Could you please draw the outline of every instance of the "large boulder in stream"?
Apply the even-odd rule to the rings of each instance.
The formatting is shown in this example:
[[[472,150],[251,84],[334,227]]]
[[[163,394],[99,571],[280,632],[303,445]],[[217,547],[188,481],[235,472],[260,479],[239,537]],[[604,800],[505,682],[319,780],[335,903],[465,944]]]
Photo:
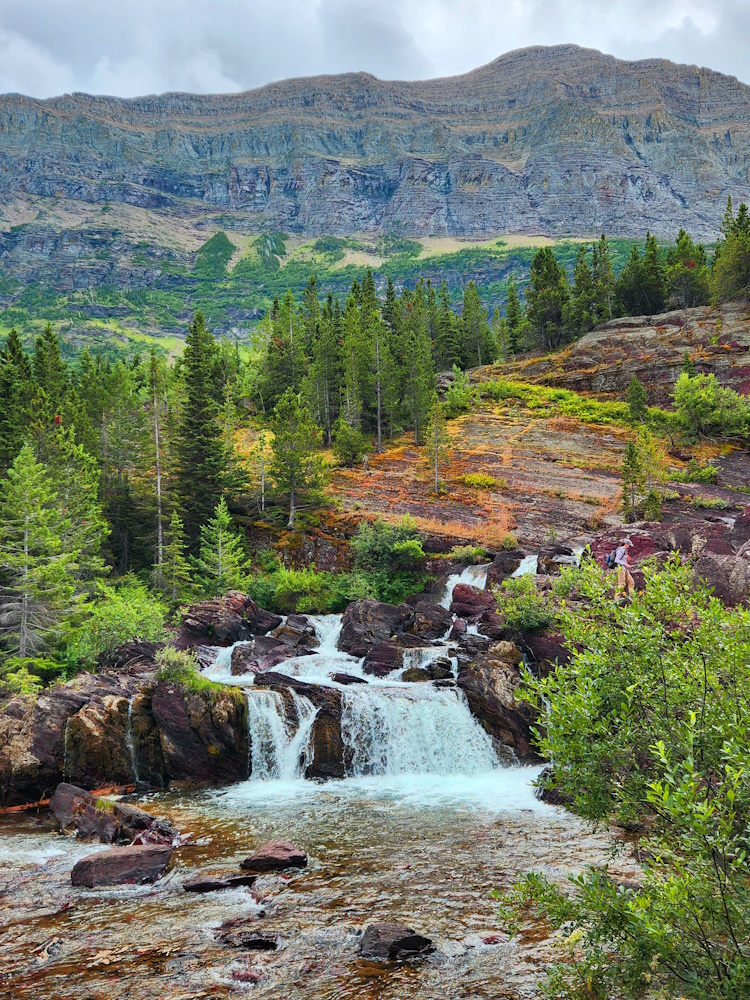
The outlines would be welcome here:
[[[175,637],[175,646],[179,649],[189,649],[196,645],[229,646],[236,642],[249,639],[256,635],[264,635],[282,624],[282,617],[261,609],[249,596],[232,590],[223,597],[194,604],[186,611]]]
[[[452,626],[453,616],[448,609],[426,599],[421,594],[407,602],[414,608],[414,617],[409,627],[409,632],[420,639],[435,640],[443,638]]]
[[[180,835],[169,822],[125,802],[99,798],[85,790],[64,782],[58,785],[49,806],[64,833],[75,832],[79,840],[96,841],[107,844],[118,843],[131,843],[136,839],[142,843],[173,844]]]
[[[488,569],[486,584],[485,589],[490,590],[494,586],[500,584],[504,580],[513,575],[519,568],[526,555],[524,551],[520,549],[512,549],[510,550],[503,550],[497,554]]]
[[[163,873],[171,857],[171,847],[164,845],[146,845],[115,848],[87,856],[76,863],[71,874],[71,881],[74,886],[94,887],[110,885],[151,883],[156,881]]]
[[[255,688],[267,688],[277,691],[285,700],[285,711],[288,718],[294,719],[296,711],[291,695],[292,691],[307,698],[317,710],[311,732],[311,739],[313,747],[313,759],[305,773],[305,778],[323,780],[343,777],[345,773],[345,750],[341,729],[342,707],[342,692],[334,688],[305,682],[273,671],[257,675],[254,684]]]
[[[414,610],[406,604],[396,606],[372,600],[360,600],[350,604],[344,613],[342,621],[342,627],[338,642],[338,648],[356,657],[363,657],[375,646],[392,638],[395,634],[409,630],[414,621]]]
[[[509,642],[495,643],[486,653],[481,653],[459,673],[458,685],[465,693],[470,709],[487,733],[500,743],[512,749],[521,762],[536,761],[538,757],[531,743],[530,727],[533,720],[532,712],[529,706],[515,700],[515,690],[522,681],[519,667],[523,657],[517,646]]]
[[[297,649],[278,638],[268,635],[256,637],[252,641],[235,646],[232,651],[230,671],[233,676],[239,676],[247,674],[257,674],[272,669],[288,659],[312,652],[306,648]]]
[[[402,925],[387,923],[378,923],[367,926],[360,945],[360,954],[365,958],[380,961],[399,961],[424,955],[434,951],[431,940],[417,933],[412,929]]]
[[[488,610],[495,607],[495,599],[492,593],[466,584],[458,584],[454,587],[450,611],[468,622],[476,622]]]
[[[298,653],[310,651],[318,647],[319,643],[314,626],[305,615],[297,614],[290,614],[280,625],[271,632],[271,636]]]
[[[266,843],[241,863],[240,867],[250,872],[262,873],[285,870],[291,868],[303,868],[307,866],[308,860],[306,854],[289,842],[279,840]]]

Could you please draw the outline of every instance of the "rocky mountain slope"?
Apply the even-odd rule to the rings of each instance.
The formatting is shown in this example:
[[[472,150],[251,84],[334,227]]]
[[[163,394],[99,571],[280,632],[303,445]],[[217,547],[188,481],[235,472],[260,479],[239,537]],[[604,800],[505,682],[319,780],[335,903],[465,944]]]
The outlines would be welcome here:
[[[666,237],[682,224],[704,240],[714,236],[727,194],[750,199],[750,88],[717,72],[656,60],[628,63],[574,45],[514,51],[464,76],[421,82],[385,82],[363,73],[283,81],[251,92],[223,96],[170,94],[128,100],[75,94],[44,101],[8,94],[0,99],[0,195],[8,206],[28,195],[95,204],[120,203],[165,213],[219,219],[225,228],[314,233],[388,232],[401,235],[517,233],[641,235],[647,228]]]

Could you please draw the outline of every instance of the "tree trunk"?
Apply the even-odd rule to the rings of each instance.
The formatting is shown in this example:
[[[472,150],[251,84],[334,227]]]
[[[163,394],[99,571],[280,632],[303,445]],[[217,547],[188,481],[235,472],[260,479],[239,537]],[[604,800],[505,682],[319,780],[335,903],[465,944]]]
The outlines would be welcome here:
[[[291,530],[294,528],[295,512],[295,492],[293,488],[290,492],[290,508],[289,519],[287,523],[287,528]]]

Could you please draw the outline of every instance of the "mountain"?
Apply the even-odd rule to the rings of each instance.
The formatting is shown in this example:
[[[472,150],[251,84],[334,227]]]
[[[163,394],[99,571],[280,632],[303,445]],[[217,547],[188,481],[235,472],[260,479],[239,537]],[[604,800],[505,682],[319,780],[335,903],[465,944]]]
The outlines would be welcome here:
[[[9,206],[30,195],[96,205],[117,203],[205,221],[220,215],[222,228],[309,234],[389,233],[405,236],[449,235],[475,238],[498,233],[642,235],[647,229],[669,237],[682,225],[704,240],[715,236],[727,195],[750,200],[750,87],[719,73],[660,60],[625,62],[592,50],[567,45],[516,50],[466,75],[423,82],[385,82],[363,73],[288,80],[243,93],[221,96],[170,94],[128,100],[75,94],[44,101],[10,94],[0,98],[0,198]]]

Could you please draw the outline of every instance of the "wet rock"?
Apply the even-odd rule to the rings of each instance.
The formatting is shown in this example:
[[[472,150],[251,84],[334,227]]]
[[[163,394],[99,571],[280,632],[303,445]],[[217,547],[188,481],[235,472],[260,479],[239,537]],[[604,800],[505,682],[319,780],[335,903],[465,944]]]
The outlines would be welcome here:
[[[289,692],[294,691],[307,697],[317,709],[312,728],[311,737],[314,751],[312,764],[308,766],[304,776],[310,779],[324,780],[343,777],[345,772],[345,751],[341,730],[342,698],[341,692],[330,687],[308,683],[273,671],[268,671],[257,676],[254,683],[256,687],[270,688],[278,691],[289,699],[287,711],[294,712]]]
[[[370,650],[365,657],[362,668],[364,673],[383,678],[401,666],[403,661],[403,649],[391,642],[381,642]]]
[[[287,841],[269,841],[241,863],[242,868],[251,871],[261,873],[284,870],[290,868],[303,868],[307,866],[307,855]]]
[[[521,660],[520,651],[512,644],[503,642],[491,647],[487,652],[479,655],[459,674],[458,685],[465,693],[470,709],[485,730],[498,741],[514,751],[520,761],[538,760],[538,756],[532,746],[530,727],[533,720],[532,712],[529,706],[515,700],[515,690],[521,682],[521,674],[518,665]]]
[[[499,640],[504,638],[508,631],[504,616],[495,611],[489,609],[480,618],[478,624],[478,631],[483,635],[495,640]]]
[[[278,638],[270,636],[260,636],[245,644],[239,645],[232,650],[230,671],[233,676],[240,676],[246,674],[257,674],[273,668],[288,659],[297,656],[301,651],[296,650]]]
[[[363,957],[380,961],[398,961],[430,953],[434,950],[431,940],[416,933],[412,929],[402,925],[387,923],[378,923],[367,926],[360,945],[360,953]]]
[[[95,697],[68,720],[65,736],[67,774],[77,782],[88,788],[104,787],[110,785],[126,785],[136,781],[128,744],[129,712],[130,699],[123,694],[103,694]]]
[[[440,605],[421,599],[411,599],[410,603],[414,610],[414,618],[408,629],[412,634],[423,639],[439,639],[443,637],[451,626],[454,617],[448,610]]]
[[[534,662],[536,674],[544,675],[554,668],[555,662],[565,666],[571,661],[571,652],[567,649],[564,635],[558,631],[546,631],[537,633],[526,633],[520,641],[527,656]]]
[[[171,847],[164,845],[137,846],[120,847],[102,851],[84,858],[77,862],[71,873],[71,881],[74,886],[92,887],[106,885],[153,883],[162,875],[170,859],[172,851]]]
[[[345,673],[337,672],[329,675],[333,681],[346,686],[354,684],[364,684],[368,683],[366,679],[361,677],[356,676]]]
[[[450,634],[449,638],[454,639],[466,634],[468,626],[466,620],[460,617],[455,619]]]
[[[183,891],[201,894],[214,891],[253,885],[257,879],[257,875],[246,875],[239,874],[223,877],[206,875],[193,878],[183,882]]]
[[[186,612],[176,634],[175,645],[178,649],[187,649],[199,644],[205,644],[224,647],[256,635],[262,635],[279,626],[282,621],[281,617],[262,610],[246,595],[233,591],[222,597],[192,605]]]
[[[387,641],[397,633],[407,631],[414,618],[414,610],[407,605],[396,606],[371,600],[360,600],[349,605],[343,616],[341,633],[338,642],[338,649],[357,657],[364,656],[379,643]]]
[[[290,614],[280,626],[275,629],[271,634],[273,638],[277,639],[292,650],[313,650],[319,645],[314,626],[306,616],[298,614]]]
[[[236,918],[224,923],[216,933],[216,940],[221,944],[226,946],[244,950],[267,951],[277,950],[279,941],[278,936],[272,933],[260,930],[253,924],[252,919],[242,918]]]
[[[487,651],[492,644],[492,640],[488,636],[471,634],[467,634],[458,637],[458,641],[459,651],[466,657],[472,658],[479,654]]]
[[[76,832],[78,839],[103,843],[130,842],[145,835],[151,843],[172,844],[178,836],[177,830],[167,821],[156,817],[128,803],[98,798],[87,791],[68,783],[59,783],[50,802],[50,807],[63,832]]]
[[[561,565],[572,560],[573,554],[573,550],[563,545],[556,544],[546,546],[541,549],[538,554],[537,573],[552,576],[560,574]]]
[[[451,612],[469,622],[477,622],[484,612],[495,606],[495,599],[491,592],[481,590],[466,584],[457,584],[453,592],[451,607]]]
[[[170,681],[160,681],[155,687],[151,701],[151,709],[158,731],[166,782],[196,784],[223,783],[242,780],[247,777],[248,746],[247,709],[245,698],[241,691],[232,688],[200,690],[183,689],[180,685]]]
[[[433,679],[430,672],[424,668],[414,667],[403,671],[401,676],[401,680],[407,682],[428,682]]]
[[[497,554],[488,569],[486,585],[486,589],[490,590],[492,586],[497,585],[510,576],[518,569],[525,555],[523,551],[519,549],[512,550],[504,550]]]

